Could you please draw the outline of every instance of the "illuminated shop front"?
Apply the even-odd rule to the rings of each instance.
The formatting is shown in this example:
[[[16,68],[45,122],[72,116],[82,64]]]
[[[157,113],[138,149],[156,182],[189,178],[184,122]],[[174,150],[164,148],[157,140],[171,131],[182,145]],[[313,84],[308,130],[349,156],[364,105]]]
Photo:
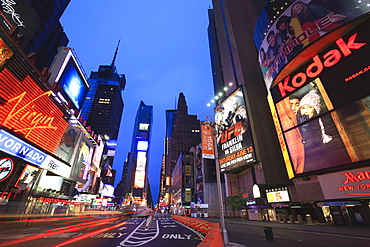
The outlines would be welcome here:
[[[262,12],[255,33],[256,46],[261,51],[269,50],[267,55],[260,51],[259,60],[264,74],[270,108],[276,129],[288,176],[294,183],[296,190],[289,208],[298,208],[293,203],[310,202],[315,210],[315,217],[321,223],[332,222],[338,225],[353,225],[365,223],[370,224],[370,219],[364,211],[369,210],[368,204],[370,194],[366,193],[366,184],[347,185],[360,176],[366,177],[366,171],[370,158],[368,148],[370,144],[370,88],[368,83],[370,76],[370,64],[368,60],[370,53],[370,39],[368,34],[369,18],[367,14],[370,10],[368,1],[342,1],[335,6],[331,0],[325,4],[308,0],[289,4],[271,21],[270,26],[263,24]],[[293,11],[293,7],[299,4],[310,10],[329,10],[320,17],[318,11],[314,20],[309,21]],[[285,39],[290,32],[291,39],[281,43],[279,51],[273,54],[275,44]],[[343,190],[356,189],[364,191],[337,193]],[[334,178],[343,179],[334,183],[329,184]],[[284,20],[289,20],[286,25],[281,25]],[[273,59],[268,62],[263,61],[269,57]],[[347,179],[342,177],[347,174]]]

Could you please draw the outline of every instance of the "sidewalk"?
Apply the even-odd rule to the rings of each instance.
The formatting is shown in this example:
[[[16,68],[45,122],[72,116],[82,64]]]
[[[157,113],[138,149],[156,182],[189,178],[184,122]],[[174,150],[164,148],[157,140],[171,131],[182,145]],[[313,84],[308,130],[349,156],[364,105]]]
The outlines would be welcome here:
[[[324,224],[319,223],[310,225],[306,224],[290,223],[282,223],[267,221],[254,221],[239,219],[230,219],[225,219],[225,224],[230,223],[244,225],[254,226],[264,228],[262,227],[267,227],[285,229],[289,229],[300,230],[310,232],[328,233],[335,234],[341,234],[345,235],[361,237],[370,238],[370,226],[340,226]],[[204,219],[211,222],[215,222],[219,223],[219,219],[215,218],[206,218]]]

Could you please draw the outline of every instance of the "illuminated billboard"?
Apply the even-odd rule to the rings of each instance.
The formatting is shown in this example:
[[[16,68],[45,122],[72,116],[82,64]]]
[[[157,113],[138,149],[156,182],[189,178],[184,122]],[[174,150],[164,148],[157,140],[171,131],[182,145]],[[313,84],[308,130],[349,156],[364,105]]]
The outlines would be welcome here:
[[[216,107],[215,118],[219,160],[221,171],[229,171],[240,167],[246,165],[254,163],[256,161],[250,128],[250,125],[244,100],[242,90],[238,89],[223,102]]]
[[[137,163],[136,170],[139,171],[145,171],[147,158],[146,156],[146,152],[138,152],[137,157]]]
[[[282,190],[278,191],[272,191],[266,192],[266,195],[268,203],[288,202],[290,202],[289,193],[288,195],[288,190]]]
[[[280,6],[274,1],[268,2],[262,10],[258,19],[254,34],[255,41],[259,54],[259,62],[265,81],[268,90],[276,77],[287,64],[292,61],[294,63],[293,68],[299,66],[302,60],[304,60],[307,54],[298,57],[306,48],[333,30],[361,16],[369,11],[369,1],[348,0],[344,1],[332,0],[321,1],[311,0],[303,0],[299,1],[282,1]]]
[[[135,171],[135,177],[134,184],[134,188],[144,188],[145,175],[145,171],[137,171],[139,170]]]
[[[369,18],[359,21],[350,28],[346,27],[341,28],[337,31],[327,35],[329,42],[320,44],[320,46],[327,47],[319,53],[311,55],[311,59],[305,64],[292,72],[270,89],[272,101],[270,105],[283,154],[289,153],[290,160],[284,158],[290,179],[298,174],[312,173],[324,169],[336,167],[370,159],[370,153],[368,149],[370,142],[370,88],[368,84],[370,76],[370,63],[368,59],[370,52],[370,38],[368,34]],[[346,30],[346,34],[338,37],[342,30]]]
[[[137,150],[140,151],[147,151],[148,149],[148,141],[138,141],[137,146]]]
[[[0,99],[2,99],[2,103],[0,106],[0,125],[4,126],[21,135],[28,140],[51,153],[54,153],[68,125],[67,121],[64,118],[64,114],[54,102],[49,98],[53,95],[51,91],[46,92],[40,88],[38,84],[34,81],[30,75],[24,75],[24,77],[17,72],[20,69],[27,71],[26,67],[20,68],[24,63],[17,55],[9,64],[8,68],[4,68],[0,73]]]
[[[52,86],[55,82],[59,87],[58,91],[66,101],[70,100],[73,104],[76,109],[80,110],[87,94],[89,87],[83,71],[81,66],[76,58],[72,49],[67,47],[61,47],[51,67],[50,71],[52,74],[49,79],[49,82]]]

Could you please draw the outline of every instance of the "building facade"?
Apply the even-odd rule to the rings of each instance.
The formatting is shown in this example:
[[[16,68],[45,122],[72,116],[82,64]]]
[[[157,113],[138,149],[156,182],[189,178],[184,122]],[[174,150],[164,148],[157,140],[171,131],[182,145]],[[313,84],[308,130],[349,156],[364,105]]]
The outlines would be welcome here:
[[[153,118],[153,106],[146,105],[143,101],[141,101],[136,115],[134,126],[130,152],[127,163],[127,173],[121,177],[125,177],[123,196],[129,196],[130,204],[132,205],[147,206],[147,197],[149,188],[148,183],[148,175],[147,177],[149,162],[149,154],[151,142],[151,134]]]
[[[266,98],[267,94],[256,58],[258,53],[253,45],[253,33],[258,14],[263,5],[259,1],[233,0],[214,0],[213,9],[209,11],[210,24],[208,29],[215,91],[217,95],[222,92],[222,97],[217,100],[215,117],[220,168],[225,178],[226,196],[231,196],[241,190],[248,195],[253,208],[248,208],[247,218],[256,219],[268,218],[268,209],[273,209],[264,198],[253,198],[253,184],[267,185],[272,187],[277,184],[287,186],[291,185],[284,168],[282,155],[277,149],[279,145]],[[227,215],[232,215],[231,210],[227,210]]]
[[[307,1],[299,2],[290,1],[271,3],[266,3],[259,16],[254,34],[255,43],[260,54],[258,59],[268,93],[269,104],[279,139],[280,149],[284,157],[284,162],[288,176],[294,183],[294,189],[269,191],[268,199],[273,204],[281,204],[293,216],[302,212],[302,208],[296,209],[297,203],[305,201],[310,203],[310,207],[315,209],[312,216],[322,223],[332,222],[338,225],[370,225],[370,203],[368,178],[370,153],[366,147],[370,144],[369,124],[370,120],[369,96],[370,92],[368,85],[369,75],[369,66],[367,56],[370,50],[367,30],[369,23],[369,1]],[[286,196],[276,198],[277,193]]]

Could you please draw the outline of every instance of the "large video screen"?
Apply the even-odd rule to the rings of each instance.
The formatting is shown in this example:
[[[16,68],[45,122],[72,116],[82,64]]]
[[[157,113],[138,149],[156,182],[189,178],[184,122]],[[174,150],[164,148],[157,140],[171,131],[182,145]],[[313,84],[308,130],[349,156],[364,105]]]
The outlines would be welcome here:
[[[248,164],[252,164],[256,160],[253,145],[249,121],[246,107],[241,89],[238,89],[223,102],[216,107],[215,117],[218,149],[220,169],[224,172],[232,170]]]
[[[341,38],[336,39],[322,54],[314,55],[315,59],[298,70],[303,72],[295,72],[287,78],[287,83],[278,85],[271,89],[280,124],[295,174],[301,174],[348,164],[370,159],[370,152],[369,148],[370,142],[370,89],[369,85],[370,71],[370,63],[368,59],[370,52],[370,37],[367,30],[370,20],[366,20]],[[300,73],[300,77],[305,79],[304,83],[291,82]],[[315,73],[317,77],[310,78],[304,75]]]
[[[84,101],[86,95],[88,90],[88,88],[84,81],[83,77],[80,73],[72,56],[71,56],[64,69],[58,81],[58,83],[63,90],[65,92],[76,108],[76,109],[80,110]]]
[[[272,82],[277,75],[289,61],[293,59],[307,47],[312,44],[321,37],[333,30],[368,12],[370,1],[366,0],[361,1],[355,0],[303,0],[299,1],[269,1],[261,12],[255,30],[255,40],[257,48],[259,51],[259,61],[262,72],[264,76],[267,89],[269,89]]]

